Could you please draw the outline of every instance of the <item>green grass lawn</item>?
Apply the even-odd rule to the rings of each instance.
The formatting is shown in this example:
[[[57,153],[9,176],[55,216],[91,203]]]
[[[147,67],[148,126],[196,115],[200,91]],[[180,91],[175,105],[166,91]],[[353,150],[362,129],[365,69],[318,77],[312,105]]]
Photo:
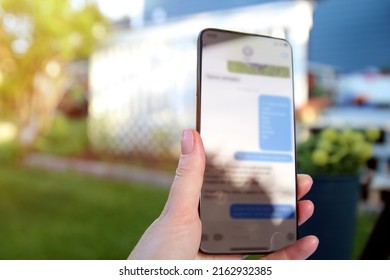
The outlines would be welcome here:
[[[102,179],[73,173],[58,173],[23,167],[0,166],[0,259],[125,259],[143,232],[148,226],[160,213],[167,197],[168,190],[147,185]]]
[[[73,173],[66,173],[50,172],[32,168],[0,165],[0,259],[125,259],[149,224],[159,215],[167,197],[168,190],[147,185],[109,180]],[[357,225],[353,255],[354,259],[358,258],[370,233],[377,215],[360,213]]]
[[[372,231],[376,221],[378,217],[378,213],[373,212],[371,213],[366,213],[360,212],[358,215],[357,225],[356,226],[356,230],[352,255],[353,260],[354,259],[359,259],[361,254]]]

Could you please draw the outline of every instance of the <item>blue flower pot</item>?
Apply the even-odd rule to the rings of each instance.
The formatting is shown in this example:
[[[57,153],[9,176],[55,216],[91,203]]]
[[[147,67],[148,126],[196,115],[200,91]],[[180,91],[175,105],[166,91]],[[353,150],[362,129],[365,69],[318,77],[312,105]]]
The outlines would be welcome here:
[[[313,186],[310,192],[303,198],[312,200],[315,206],[315,210],[313,215],[307,222],[300,226],[298,232],[300,237],[313,234],[317,236],[320,241],[318,249],[309,259],[320,259],[324,260],[339,259],[350,259],[351,257],[354,236],[360,187],[359,182],[359,176],[357,175],[345,175],[313,176]]]

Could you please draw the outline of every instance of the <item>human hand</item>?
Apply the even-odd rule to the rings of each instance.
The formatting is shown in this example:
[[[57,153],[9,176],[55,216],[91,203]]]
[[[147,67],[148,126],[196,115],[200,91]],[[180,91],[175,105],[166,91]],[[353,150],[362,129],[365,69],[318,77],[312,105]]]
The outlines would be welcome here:
[[[171,188],[167,202],[161,214],[146,231],[130,255],[128,259],[243,259],[242,255],[207,255],[199,252],[199,247],[201,239],[201,223],[198,211],[198,205],[203,181],[206,158],[203,144],[200,135],[195,131],[191,129],[187,129],[183,131],[181,145],[182,154],[180,158],[174,181]],[[263,259],[307,259],[316,249],[319,242],[316,236],[306,236],[289,246],[265,256]],[[298,225],[304,223],[312,214],[314,210],[314,206],[312,202],[307,200],[298,201]],[[312,179],[307,175],[298,175],[297,188],[298,199],[302,198],[310,189],[312,184]]]

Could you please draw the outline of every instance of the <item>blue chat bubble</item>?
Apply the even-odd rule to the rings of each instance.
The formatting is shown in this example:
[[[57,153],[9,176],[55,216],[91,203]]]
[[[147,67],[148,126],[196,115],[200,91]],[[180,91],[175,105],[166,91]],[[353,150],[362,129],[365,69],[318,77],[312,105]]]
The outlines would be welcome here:
[[[230,216],[234,219],[291,219],[295,218],[295,211],[293,206],[288,204],[232,204],[230,207]]]
[[[285,151],[291,151],[292,149],[293,138],[292,129],[292,122],[291,118],[292,114],[292,100],[288,97],[279,96],[261,95],[259,98],[259,129],[260,147],[262,150]]]
[[[268,153],[248,152],[236,152],[234,155],[235,159],[238,160],[256,161],[269,162],[292,162],[293,160],[292,156],[288,154],[276,154]]]

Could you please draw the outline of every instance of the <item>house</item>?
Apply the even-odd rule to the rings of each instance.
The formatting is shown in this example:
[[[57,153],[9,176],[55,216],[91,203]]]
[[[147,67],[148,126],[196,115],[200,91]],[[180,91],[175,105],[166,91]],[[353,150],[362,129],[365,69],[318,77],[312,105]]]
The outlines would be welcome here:
[[[180,134],[183,127],[195,127],[196,57],[196,42],[198,34],[204,28],[211,27],[235,30],[287,38],[293,47],[294,55],[294,70],[295,102],[298,107],[307,100],[307,45],[312,22],[313,7],[308,1],[280,1],[236,8],[237,1],[225,1],[232,4],[229,9],[179,17],[165,18],[164,11],[158,8],[154,12],[157,22],[165,21],[161,24],[147,23],[145,27],[115,32],[91,57],[90,70],[89,138],[92,145],[96,150],[123,155],[128,155],[152,157],[177,156],[180,149]],[[185,8],[197,1],[186,1]],[[146,14],[149,6],[146,1]],[[207,1],[199,1],[199,5]]]
[[[335,67],[338,71],[345,72],[358,71],[370,67],[390,68],[390,2],[386,0],[317,0],[309,1],[314,4],[313,25],[310,36],[308,61]],[[301,1],[259,0],[231,0],[219,1],[197,0],[188,0],[180,4],[175,0],[145,0],[145,24],[151,24],[163,14],[167,20],[187,16],[193,14],[262,4],[282,2],[306,2]]]

